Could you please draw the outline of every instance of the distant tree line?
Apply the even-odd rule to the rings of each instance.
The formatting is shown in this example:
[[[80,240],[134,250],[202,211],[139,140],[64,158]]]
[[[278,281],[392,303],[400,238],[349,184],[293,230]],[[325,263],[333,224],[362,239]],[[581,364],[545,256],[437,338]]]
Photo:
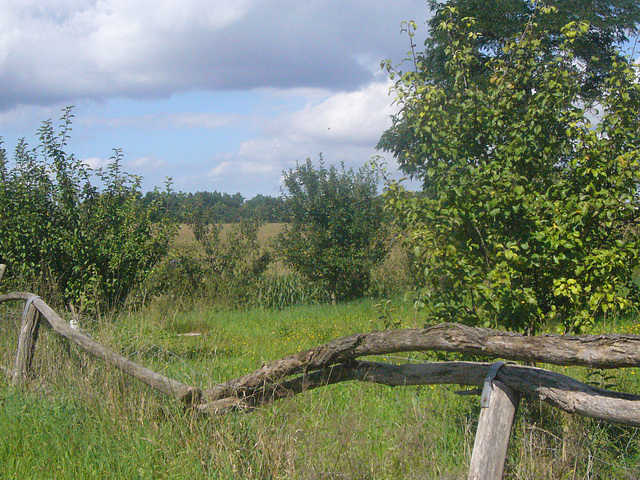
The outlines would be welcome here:
[[[243,220],[255,220],[266,223],[284,223],[287,217],[285,201],[283,197],[273,197],[260,194],[251,199],[247,200],[239,193],[232,194],[206,191],[191,193],[186,193],[170,191],[169,193],[154,190],[146,194],[142,200],[144,205],[152,205],[160,201],[164,203],[164,213],[173,221],[181,223],[190,223],[195,217],[205,223],[211,224],[216,223],[237,223]]]

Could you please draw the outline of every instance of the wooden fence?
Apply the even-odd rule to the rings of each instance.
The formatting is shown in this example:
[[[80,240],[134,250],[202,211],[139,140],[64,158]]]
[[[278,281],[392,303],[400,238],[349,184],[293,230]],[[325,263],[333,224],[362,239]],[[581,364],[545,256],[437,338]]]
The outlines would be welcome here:
[[[207,415],[224,413],[233,410],[248,410],[322,386],[354,380],[394,386],[453,384],[481,387],[481,409],[468,478],[490,480],[502,478],[508,444],[520,396],[524,395],[544,401],[567,412],[634,427],[640,427],[640,396],[601,389],[549,370],[511,363],[447,362],[396,365],[360,360],[361,357],[384,355],[402,352],[438,351],[457,352],[507,360],[565,365],[577,365],[603,369],[640,366],[640,336],[615,334],[574,336],[547,335],[531,336],[451,323],[420,329],[382,331],[351,335],[264,365],[254,372],[204,390],[176,381],[137,364],[74,329],[39,297],[30,293],[15,292],[0,295],[0,302],[25,301],[14,367],[3,369],[16,386],[29,379],[41,320],[45,319],[58,334],[147,385],[181,402],[195,413]],[[0,282],[6,267],[0,264]]]

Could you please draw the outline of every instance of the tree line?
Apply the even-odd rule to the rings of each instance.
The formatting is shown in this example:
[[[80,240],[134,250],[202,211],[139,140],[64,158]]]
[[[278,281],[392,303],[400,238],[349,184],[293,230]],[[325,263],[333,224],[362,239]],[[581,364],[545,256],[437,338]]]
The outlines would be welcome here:
[[[286,222],[287,215],[286,204],[282,196],[274,197],[259,194],[248,200],[240,193],[231,194],[218,192],[201,191],[193,193],[174,192],[170,188],[168,192],[153,191],[147,192],[141,200],[144,206],[153,205],[159,201],[163,203],[165,215],[175,222],[184,223],[190,223],[195,216],[207,223],[235,223],[245,220],[253,219],[265,223],[281,223]]]

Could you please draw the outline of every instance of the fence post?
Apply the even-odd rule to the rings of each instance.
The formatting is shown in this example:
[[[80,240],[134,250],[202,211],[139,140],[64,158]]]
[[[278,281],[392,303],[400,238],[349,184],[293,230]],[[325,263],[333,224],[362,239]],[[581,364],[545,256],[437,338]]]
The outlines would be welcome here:
[[[4,275],[5,271],[8,265],[0,263],[0,282],[1,282]]]
[[[32,303],[34,299],[40,297],[34,296],[26,303],[23,313],[19,337],[12,382],[15,385],[19,385],[30,373],[36,343],[38,338],[40,322],[39,317],[39,312]]]
[[[519,401],[519,394],[501,382],[487,378],[490,382],[490,391],[482,393],[485,399],[485,394],[490,395],[488,405],[483,405],[481,409],[468,476],[468,480],[499,480],[503,478],[504,468],[509,440]]]

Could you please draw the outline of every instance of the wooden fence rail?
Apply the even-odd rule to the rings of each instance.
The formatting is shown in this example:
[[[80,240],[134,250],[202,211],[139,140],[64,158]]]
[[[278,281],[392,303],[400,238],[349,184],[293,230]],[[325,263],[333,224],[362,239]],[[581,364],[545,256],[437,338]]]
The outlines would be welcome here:
[[[364,360],[359,358],[404,352],[435,351],[457,352],[495,358],[562,365],[578,365],[599,368],[640,367],[640,335],[602,335],[570,336],[551,335],[531,336],[448,323],[423,329],[386,331],[357,334],[331,341],[323,345],[268,363],[251,373],[205,390],[176,381],[135,363],[74,329],[39,297],[30,293],[16,292],[0,295],[0,302],[25,301],[14,368],[4,368],[16,385],[29,378],[41,319],[47,320],[54,331],[92,354],[149,386],[184,403],[186,407],[202,414],[217,414],[235,410],[246,410],[326,385],[355,380],[394,386],[452,384],[484,387],[481,414],[468,479],[502,479],[507,446],[520,395],[537,398],[567,412],[629,426],[640,427],[640,396],[597,388],[556,372],[525,365],[470,362],[446,362],[394,365]],[[0,264],[0,281],[5,269]]]

